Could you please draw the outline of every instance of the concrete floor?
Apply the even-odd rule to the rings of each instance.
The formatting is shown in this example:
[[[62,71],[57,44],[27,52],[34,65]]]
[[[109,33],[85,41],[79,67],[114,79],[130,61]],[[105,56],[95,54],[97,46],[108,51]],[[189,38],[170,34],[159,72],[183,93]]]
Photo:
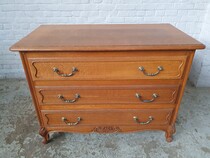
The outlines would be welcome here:
[[[142,132],[127,134],[109,134],[105,135],[93,134],[70,134],[72,133],[60,134],[56,133],[52,135],[53,139],[49,144],[45,145],[41,143],[42,138],[39,136],[38,131],[39,127],[29,92],[27,84],[25,80],[5,80],[0,80],[0,158],[25,157],[50,158],[69,157],[73,158],[77,157],[82,158],[142,158],[210,158],[210,89],[204,88],[194,88],[189,85],[187,86],[180,110],[176,126],[177,130],[172,143],[168,143],[165,141],[164,132],[154,131]]]

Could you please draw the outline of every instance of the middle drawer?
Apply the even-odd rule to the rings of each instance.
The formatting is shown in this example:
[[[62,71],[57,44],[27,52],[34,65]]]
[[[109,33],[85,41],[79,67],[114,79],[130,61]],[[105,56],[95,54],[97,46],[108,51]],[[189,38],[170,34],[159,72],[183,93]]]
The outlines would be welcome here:
[[[39,86],[41,87],[36,87],[36,92],[38,99],[40,105],[61,105],[65,104],[70,105],[75,104],[79,105],[96,104],[146,104],[154,103],[152,104],[159,103],[173,104],[176,102],[178,90],[179,90],[179,85],[137,85],[115,86],[109,86],[73,86],[59,87],[55,86],[51,87]]]

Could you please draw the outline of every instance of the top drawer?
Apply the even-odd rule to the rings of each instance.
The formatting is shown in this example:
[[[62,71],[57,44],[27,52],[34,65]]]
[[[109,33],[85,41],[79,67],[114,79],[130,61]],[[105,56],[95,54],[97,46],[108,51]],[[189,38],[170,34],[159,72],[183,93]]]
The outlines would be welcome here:
[[[78,56],[72,57],[71,53],[65,57],[63,56],[53,56],[56,55],[52,53],[52,56],[46,55],[43,53],[37,57],[28,58],[30,70],[32,75],[33,80],[113,80],[152,79],[180,79],[183,73],[187,57],[187,55],[180,55],[176,56],[170,55],[160,55],[156,54],[156,56],[148,54],[146,55],[139,53],[139,56],[129,56],[129,54],[126,56],[110,56],[82,57]]]

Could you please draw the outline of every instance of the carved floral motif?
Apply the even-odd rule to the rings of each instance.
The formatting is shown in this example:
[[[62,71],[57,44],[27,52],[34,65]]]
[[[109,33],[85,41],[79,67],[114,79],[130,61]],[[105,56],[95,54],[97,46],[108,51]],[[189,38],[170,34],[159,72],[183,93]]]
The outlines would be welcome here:
[[[92,131],[92,132],[101,133],[115,133],[123,131],[119,128],[121,127],[115,126],[98,126],[100,127],[95,127]]]

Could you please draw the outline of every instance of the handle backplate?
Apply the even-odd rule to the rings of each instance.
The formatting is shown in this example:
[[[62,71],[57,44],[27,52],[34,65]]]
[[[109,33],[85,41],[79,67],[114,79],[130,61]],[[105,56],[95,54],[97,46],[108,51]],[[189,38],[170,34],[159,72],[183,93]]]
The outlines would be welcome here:
[[[136,99],[137,98],[141,101],[145,103],[149,103],[155,101],[156,98],[159,97],[158,94],[154,93],[152,95],[152,99],[148,100],[143,100],[141,95],[137,93],[134,95],[136,95]]]
[[[139,70],[143,72],[144,75],[149,76],[155,76],[159,74],[161,70],[162,72],[164,70],[162,66],[158,66],[157,69],[158,71],[154,73],[147,73],[144,67],[142,65],[141,67],[140,65]]]
[[[136,116],[133,117],[133,118],[135,122],[141,125],[145,125],[150,123],[155,119],[151,116],[149,116],[148,121],[144,122],[139,121],[138,117]]]
[[[55,68],[54,66],[53,71],[59,75],[59,76],[64,77],[70,77],[74,75],[75,75],[75,73],[79,70],[75,67],[72,67],[72,72],[68,74],[61,73],[59,69],[56,67]]]
[[[80,98],[80,94],[75,94],[75,99],[67,99],[61,94],[59,94],[58,97],[60,99],[64,102],[69,103],[74,103],[75,102]]]
[[[69,126],[74,126],[80,123],[81,119],[81,117],[78,117],[76,122],[69,122],[67,118],[63,117],[60,119],[67,124]]]

